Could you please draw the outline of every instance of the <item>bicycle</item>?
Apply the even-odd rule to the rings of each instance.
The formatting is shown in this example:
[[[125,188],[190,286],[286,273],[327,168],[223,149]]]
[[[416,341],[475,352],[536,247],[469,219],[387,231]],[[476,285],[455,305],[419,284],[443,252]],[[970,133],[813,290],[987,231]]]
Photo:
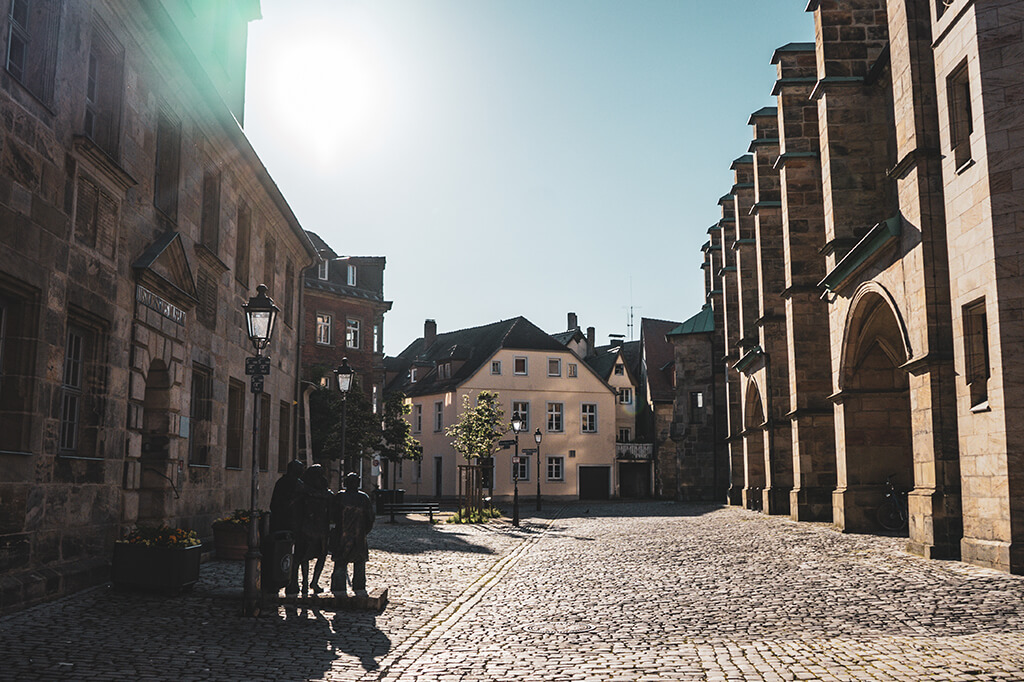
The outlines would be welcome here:
[[[906,529],[908,525],[909,516],[907,502],[907,493],[896,489],[892,482],[891,474],[886,480],[886,487],[885,498],[877,510],[877,520],[884,529],[890,531],[900,531]]]

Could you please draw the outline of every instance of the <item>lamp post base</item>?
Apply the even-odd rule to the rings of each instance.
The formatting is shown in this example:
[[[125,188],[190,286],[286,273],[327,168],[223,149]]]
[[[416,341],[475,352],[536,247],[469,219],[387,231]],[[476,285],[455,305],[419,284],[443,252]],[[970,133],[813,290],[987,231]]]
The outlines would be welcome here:
[[[261,554],[258,548],[250,547],[245,556],[243,600],[243,616],[250,617],[258,617],[262,609],[261,574]]]

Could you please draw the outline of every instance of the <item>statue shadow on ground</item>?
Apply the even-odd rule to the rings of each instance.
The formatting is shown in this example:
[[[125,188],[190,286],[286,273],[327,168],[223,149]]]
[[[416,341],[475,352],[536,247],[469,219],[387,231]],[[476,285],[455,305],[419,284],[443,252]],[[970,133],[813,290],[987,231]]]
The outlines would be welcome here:
[[[331,644],[334,651],[357,657],[364,670],[371,671],[379,669],[381,659],[390,652],[392,643],[389,637],[376,626],[377,613],[365,611],[338,611],[333,618],[333,627],[334,635]]]

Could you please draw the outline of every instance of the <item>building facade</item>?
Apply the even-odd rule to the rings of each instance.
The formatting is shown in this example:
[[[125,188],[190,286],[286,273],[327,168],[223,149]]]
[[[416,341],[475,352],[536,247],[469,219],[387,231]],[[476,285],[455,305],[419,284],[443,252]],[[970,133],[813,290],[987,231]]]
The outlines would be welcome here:
[[[482,390],[497,393],[507,422],[518,412],[525,421],[519,439],[520,465],[512,464],[513,450],[498,451],[494,459],[493,496],[511,498],[517,477],[521,496],[535,494],[539,474],[541,495],[545,498],[580,499],[606,499],[619,495],[615,445],[617,392],[562,343],[521,317],[473,328],[438,334],[434,320],[427,320],[423,337],[410,344],[398,357],[390,358],[388,390],[400,390],[407,396],[413,410],[409,416],[413,436],[423,445],[423,458],[418,464],[404,463],[399,483],[409,495],[423,497],[456,497],[459,492],[459,466],[469,463],[453,449],[445,430],[460,419],[466,397],[472,402]],[[542,438],[539,455],[523,451],[538,448],[533,437],[538,430]]]
[[[262,405],[257,460],[265,497],[281,463],[292,457],[298,366],[299,274],[317,255],[240,129],[247,23],[259,17],[258,2],[227,2],[193,12],[185,2],[0,2],[5,69],[0,74],[2,153],[0,160],[0,504],[0,610],[13,609],[107,580],[113,542],[135,523],[168,523],[209,535],[211,520],[235,508],[249,506],[254,399]],[[270,350],[274,365],[261,394],[250,393],[243,362],[252,352],[241,307],[263,282],[282,310]]]
[[[1024,469],[1015,417],[1019,367],[1013,352],[1024,340],[1024,284],[1018,262],[1024,211],[1014,179],[1024,167],[1024,108],[1012,93],[1024,76],[1024,19],[1016,3],[998,0],[814,0],[815,41],[784,45],[772,56],[779,73],[772,92],[777,105],[753,113],[750,153],[734,161],[735,184],[722,200],[723,216],[706,248],[722,247],[720,262],[705,260],[707,295],[723,325],[724,352],[718,376],[723,382],[731,483],[728,501],[799,519],[829,520],[844,531],[872,532],[880,528],[875,514],[891,483],[908,493],[908,550],[930,557],[952,557],[1005,571],[1024,572],[1024,499],[1016,487]]]

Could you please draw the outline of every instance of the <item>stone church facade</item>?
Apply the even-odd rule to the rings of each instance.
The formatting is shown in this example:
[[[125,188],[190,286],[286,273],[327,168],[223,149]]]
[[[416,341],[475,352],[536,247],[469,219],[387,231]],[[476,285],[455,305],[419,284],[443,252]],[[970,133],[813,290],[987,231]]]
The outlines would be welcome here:
[[[676,446],[680,461],[709,455],[729,476],[715,479],[706,465],[692,475],[716,481],[715,498],[799,520],[827,520],[847,532],[876,532],[887,480],[909,493],[908,550],[930,557],[953,557],[1006,571],[1024,574],[1024,431],[1019,429],[1024,366],[1015,355],[1024,342],[1023,189],[1017,181],[1024,176],[1024,16],[1019,3],[1002,0],[813,0],[815,42],[787,44],[775,52],[774,104],[751,114],[752,141],[747,153],[733,161],[734,184],[720,201],[723,218],[711,228],[703,249],[707,296],[715,326],[697,342],[692,325],[673,336],[682,356],[694,356],[694,344],[724,349],[715,356],[716,384],[698,372],[677,373],[677,404],[700,389],[713,395],[719,433],[716,438],[689,438],[685,416],[678,419]]]
[[[258,459],[263,507],[278,471],[294,452],[294,410],[299,378],[300,272],[318,260],[314,249],[241,130],[247,23],[260,17],[257,0],[209,3],[55,0],[2,0],[0,44],[6,67],[0,72],[0,609],[6,611],[106,580],[113,543],[133,523],[169,523],[209,535],[213,518],[250,504],[253,399],[262,405]],[[241,307],[263,282],[282,310],[270,349],[272,369],[263,394],[251,394],[243,363],[252,352]]]

